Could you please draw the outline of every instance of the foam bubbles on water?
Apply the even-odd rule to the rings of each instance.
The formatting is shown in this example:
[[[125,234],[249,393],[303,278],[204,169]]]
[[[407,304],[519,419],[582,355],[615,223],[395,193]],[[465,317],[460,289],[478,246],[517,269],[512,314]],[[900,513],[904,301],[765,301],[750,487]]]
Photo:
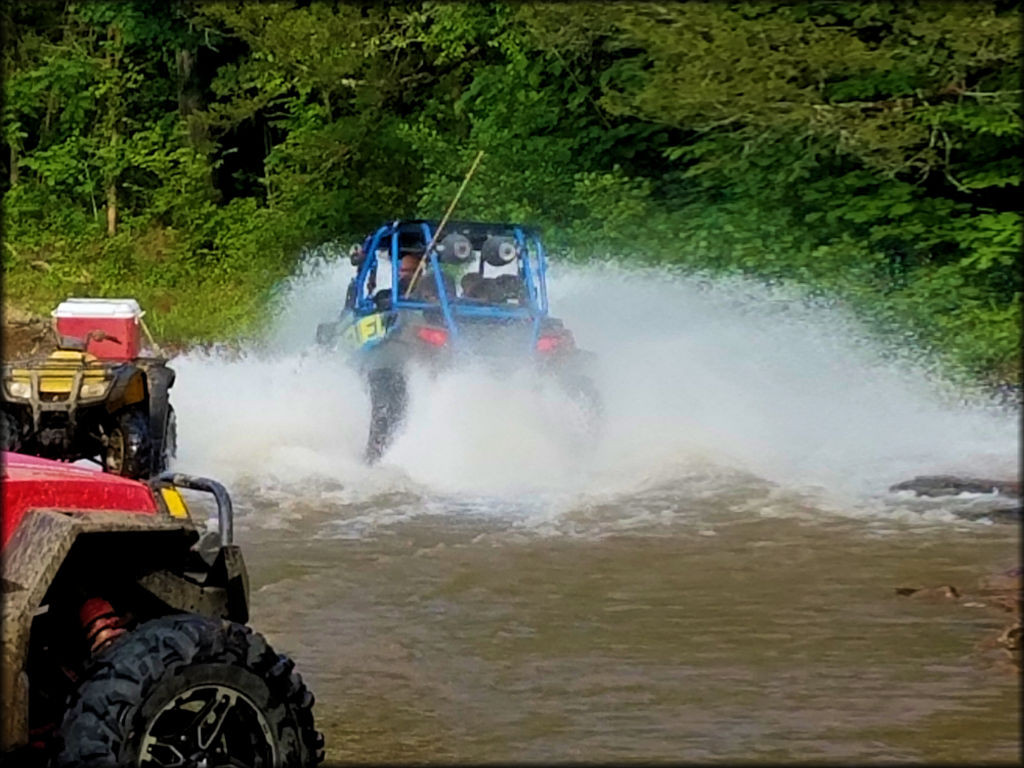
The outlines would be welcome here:
[[[554,266],[548,275],[552,310],[574,333],[579,346],[598,353],[597,381],[606,414],[599,441],[584,445],[572,434],[569,402],[562,394],[525,373],[499,378],[473,366],[432,377],[420,369],[411,372],[408,422],[378,466],[362,464],[370,401],[358,377],[339,357],[312,349],[316,323],[336,318],[353,268],[346,261],[313,259],[282,290],[280,316],[268,343],[237,356],[187,354],[173,362],[179,376],[173,393],[179,424],[179,469],[257,486],[306,488],[325,483],[353,504],[400,491],[416,498],[477,498],[483,506],[510,503],[549,518],[569,510],[684,482],[694,472],[717,474],[724,489],[737,477],[752,476],[772,485],[821,495],[850,510],[876,506],[890,484],[921,474],[951,473],[1004,478],[1017,474],[1017,419],[991,407],[956,404],[924,371],[884,357],[851,318],[834,308],[814,308],[794,295],[741,280],[710,280],[651,269],[628,270],[616,265]]]

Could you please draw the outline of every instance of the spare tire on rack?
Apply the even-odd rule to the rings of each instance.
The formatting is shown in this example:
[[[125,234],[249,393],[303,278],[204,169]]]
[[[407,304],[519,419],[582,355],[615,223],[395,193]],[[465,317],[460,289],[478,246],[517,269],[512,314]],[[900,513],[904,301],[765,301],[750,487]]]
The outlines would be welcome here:
[[[275,768],[314,766],[323,759],[323,738],[314,728],[312,708],[314,700],[288,657],[274,653],[262,637],[244,625],[188,614],[151,619],[117,641],[98,656],[73,695],[59,730],[57,766],[138,766],[142,768],[176,765],[224,765]]]

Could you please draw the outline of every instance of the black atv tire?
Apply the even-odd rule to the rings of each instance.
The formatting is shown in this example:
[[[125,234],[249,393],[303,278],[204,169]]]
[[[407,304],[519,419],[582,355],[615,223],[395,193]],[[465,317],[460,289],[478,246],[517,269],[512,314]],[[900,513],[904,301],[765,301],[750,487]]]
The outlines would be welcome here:
[[[11,451],[16,452],[21,450],[22,444],[18,421],[16,417],[4,411],[0,411],[0,450]]]
[[[153,474],[158,474],[169,469],[172,462],[176,455],[177,444],[176,423],[176,416],[172,406],[168,406],[168,410],[167,421],[165,427],[163,444],[160,455],[160,461],[158,466]]]
[[[185,613],[151,620],[116,641],[98,657],[71,698],[58,732],[56,766],[96,766],[229,765],[236,766],[296,768],[315,765],[323,759],[323,736],[315,730],[312,708],[314,700],[289,658],[274,653],[263,637],[244,625]]]
[[[124,409],[114,414],[107,431],[107,440],[103,453],[103,467],[106,472],[136,479],[147,479],[154,474],[151,446],[152,436],[150,431],[148,414],[145,410],[133,407]]]
[[[407,402],[407,388],[403,372],[391,369],[382,368],[369,371],[367,377],[371,401],[371,418],[365,456],[367,463],[374,463],[382,456],[405,417]]]

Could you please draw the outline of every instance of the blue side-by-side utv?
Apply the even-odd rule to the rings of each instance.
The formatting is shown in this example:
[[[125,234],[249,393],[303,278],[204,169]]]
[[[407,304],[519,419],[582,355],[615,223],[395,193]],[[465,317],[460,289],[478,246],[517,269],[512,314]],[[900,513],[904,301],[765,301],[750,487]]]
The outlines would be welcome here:
[[[397,220],[379,227],[349,256],[358,273],[350,282],[340,319],[317,326],[318,343],[348,349],[368,382],[371,398],[371,421],[365,458],[372,463],[381,456],[405,413],[407,399],[406,368],[413,360],[438,368],[468,357],[497,366],[532,364],[540,374],[555,376],[587,416],[588,429],[595,429],[600,415],[600,399],[592,380],[593,354],[576,348],[573,336],[560,320],[550,316],[546,283],[547,259],[538,231],[518,224],[459,221],[447,223],[440,233],[435,220]]]

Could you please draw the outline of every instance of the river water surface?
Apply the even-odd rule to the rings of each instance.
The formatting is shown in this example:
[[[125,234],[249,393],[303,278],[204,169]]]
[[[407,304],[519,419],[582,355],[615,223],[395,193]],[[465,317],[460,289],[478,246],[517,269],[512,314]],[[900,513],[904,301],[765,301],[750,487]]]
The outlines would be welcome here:
[[[919,474],[952,473],[1008,478],[1017,476],[1017,417],[982,404],[966,405],[932,383],[926,371],[879,353],[839,308],[812,308],[790,296],[739,282],[712,282],[604,267],[552,271],[552,304],[583,346],[598,353],[605,420],[598,440],[581,441],[570,404],[525,374],[500,379],[474,369],[412,377],[409,423],[378,466],[361,464],[369,400],[342,359],[308,349],[317,323],[335,314],[350,272],[348,266],[321,265],[289,284],[272,344],[242,355],[193,354],[175,360],[180,469],[219,478],[229,486],[236,503],[236,534],[250,569],[253,624],[280,650],[293,655],[315,695],[329,762],[894,761],[1008,762],[1021,758],[1019,677],[990,641],[1008,619],[969,601],[921,602],[896,596],[894,587],[951,583],[963,587],[1019,563],[1019,532],[999,516],[1011,503],[988,493],[933,500],[888,492],[889,485]]]

